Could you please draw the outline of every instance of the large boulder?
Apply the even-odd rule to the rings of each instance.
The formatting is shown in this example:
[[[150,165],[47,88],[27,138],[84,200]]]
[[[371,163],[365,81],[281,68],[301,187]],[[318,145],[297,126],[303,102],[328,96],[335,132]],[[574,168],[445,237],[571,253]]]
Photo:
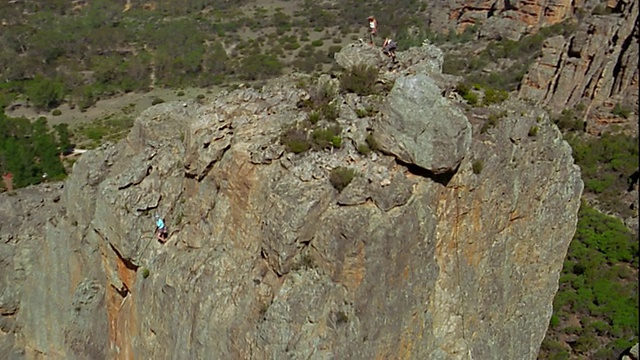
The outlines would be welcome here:
[[[382,114],[373,125],[373,136],[382,151],[393,155],[403,162],[415,165],[436,174],[446,173],[456,169],[466,154],[470,145],[472,133],[469,121],[459,108],[442,96],[441,91],[432,79],[422,74],[398,78],[388,97],[386,106]]]
[[[356,43],[352,43],[345,46],[338,52],[334,56],[337,63],[344,69],[350,69],[356,66],[367,66],[378,67],[388,60],[382,52],[380,48],[375,46],[360,42]]]

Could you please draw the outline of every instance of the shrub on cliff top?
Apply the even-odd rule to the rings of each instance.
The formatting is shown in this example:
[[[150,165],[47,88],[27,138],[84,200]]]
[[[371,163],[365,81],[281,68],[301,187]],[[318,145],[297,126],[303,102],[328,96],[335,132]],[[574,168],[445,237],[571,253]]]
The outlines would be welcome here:
[[[338,167],[333,169],[330,173],[330,181],[333,186],[339,191],[341,191],[352,181],[356,174],[355,170],[350,168],[344,167]]]
[[[284,131],[280,139],[285,148],[288,152],[292,152],[296,154],[301,153],[310,149],[311,147],[311,143],[308,138],[306,132],[302,129],[292,127]]]
[[[362,96],[370,95],[375,93],[375,87],[378,77],[378,70],[374,67],[363,64],[360,64],[355,66],[351,69],[343,73],[340,79],[340,85],[342,90],[346,92],[352,92]]]

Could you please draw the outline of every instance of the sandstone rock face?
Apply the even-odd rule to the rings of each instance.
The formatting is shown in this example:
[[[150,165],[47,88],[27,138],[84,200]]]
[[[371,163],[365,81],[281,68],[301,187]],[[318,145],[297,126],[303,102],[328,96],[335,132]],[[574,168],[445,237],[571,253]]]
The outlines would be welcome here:
[[[575,35],[567,39],[561,36],[548,39],[544,45],[542,56],[536,61],[523,80],[519,97],[531,99],[557,113],[566,108],[570,109],[581,103],[588,108],[587,119],[590,127],[599,120],[594,110],[602,106],[612,108],[614,104],[619,103],[632,109],[638,114],[638,58],[639,54],[638,41],[638,3],[620,0],[610,7],[612,14],[585,18]]]
[[[493,37],[502,37],[514,40],[529,32],[535,32],[539,27],[552,25],[560,22],[571,16],[577,6],[570,0],[521,0],[509,1],[487,0],[455,0],[453,1],[425,1],[425,5],[429,7],[429,22],[434,30],[447,31],[453,29],[458,32],[463,32],[468,26],[477,26],[484,36]],[[580,7],[592,7],[595,5],[581,4]],[[597,1],[589,1],[585,1],[596,5]]]
[[[13,359],[200,359],[387,359],[535,359],[550,318],[560,270],[576,224],[582,184],[569,147],[544,112],[518,103],[509,106],[507,118],[485,134],[472,135],[455,104],[435,98],[437,75],[400,73],[382,73],[385,80],[399,79],[389,98],[336,95],[343,140],[342,148],[296,154],[286,153],[279,140],[282,129],[307,116],[295,105],[309,95],[296,74],[269,82],[262,90],[242,89],[222,94],[206,106],[193,102],[163,103],[141,114],[127,139],[84,154],[63,187],[21,189],[16,196],[0,195],[0,351]],[[356,149],[367,130],[376,124],[375,135],[388,139],[415,136],[409,158],[400,153],[362,155]],[[451,151],[443,161],[418,134],[400,134],[400,129],[381,126],[382,118],[393,114],[418,130],[441,132],[442,145]],[[341,165],[357,170],[357,177],[340,193],[329,182],[331,170]],[[170,234],[167,244],[161,245],[154,237],[154,214],[164,217]],[[420,125],[418,114],[426,112],[454,129]],[[384,103],[378,115],[358,117],[355,111],[380,102]],[[444,180],[420,169],[457,168]],[[419,102],[401,93],[408,85],[417,91]],[[429,156],[436,159],[446,165],[424,165]],[[539,128],[537,137],[527,136],[532,125]]]

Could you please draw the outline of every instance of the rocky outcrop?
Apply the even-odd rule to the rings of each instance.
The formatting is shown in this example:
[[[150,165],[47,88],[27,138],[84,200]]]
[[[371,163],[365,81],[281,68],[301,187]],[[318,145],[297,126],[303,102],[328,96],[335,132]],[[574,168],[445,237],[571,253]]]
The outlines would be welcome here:
[[[487,0],[456,0],[452,1],[440,2],[426,1],[426,5],[430,7],[428,12],[430,26],[434,30],[442,32],[453,30],[461,33],[470,26],[474,26],[480,31],[482,36],[492,38],[505,38],[516,40],[526,33],[536,32],[540,27],[556,24],[572,16],[578,6],[569,0],[521,0],[509,1]],[[586,1],[580,8],[586,7],[591,9],[598,1]]]
[[[622,360],[637,360],[640,356],[639,352],[638,343],[637,342],[634,346],[624,353],[622,354],[621,359]]]
[[[633,110],[637,114],[631,118],[637,119],[638,87],[638,7],[637,2],[619,1],[609,3],[610,14],[585,18],[580,24],[576,34],[568,38],[561,36],[550,38],[545,42],[542,55],[531,68],[523,80],[519,97],[530,99],[541,105],[548,106],[553,112],[559,112],[565,108],[570,109],[581,103],[587,107],[586,117],[589,127],[597,127],[604,114],[599,113],[598,108],[611,110],[616,103]]]
[[[435,83],[425,75],[418,75],[398,78],[387,100],[386,116],[382,116],[373,126],[373,136],[380,145],[380,150],[393,155],[398,159],[406,163],[415,165],[425,170],[440,174],[454,171],[468,152],[471,140],[471,127],[466,117],[459,108],[451,106],[450,101],[441,95],[441,91]]]
[[[308,116],[296,105],[310,96],[307,88],[295,86],[312,80],[297,74],[271,81],[262,90],[242,89],[223,93],[206,106],[193,102],[164,103],[144,111],[125,140],[84,154],[61,189],[34,188],[19,191],[17,196],[0,195],[0,290],[0,350],[14,359],[149,359],[153,358],[298,359],[372,359],[376,358],[447,359],[535,358],[547,328],[563,259],[575,229],[582,184],[569,147],[544,112],[516,102],[505,107],[508,116],[483,135],[437,90],[447,77],[420,71],[434,66],[421,66],[401,53],[412,67],[381,75],[382,81],[397,81],[388,97],[334,94],[343,141],[341,147],[295,154],[286,152],[279,140],[283,130]],[[337,167],[355,168],[357,177],[340,192],[331,185],[330,174]],[[356,151],[371,127],[386,154]],[[153,215],[164,216],[170,235],[166,245],[155,241]],[[358,117],[358,110],[378,104],[379,111]],[[449,169],[446,178],[425,170]],[[403,135],[400,120],[408,122]],[[535,125],[537,136],[527,135]],[[450,154],[438,154],[440,146]],[[418,92],[408,96],[408,87]]]

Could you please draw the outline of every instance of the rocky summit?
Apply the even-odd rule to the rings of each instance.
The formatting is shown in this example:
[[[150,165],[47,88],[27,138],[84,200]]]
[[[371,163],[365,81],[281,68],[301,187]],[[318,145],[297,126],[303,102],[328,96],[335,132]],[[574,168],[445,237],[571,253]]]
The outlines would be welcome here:
[[[13,359],[535,359],[549,322],[563,260],[575,229],[583,185],[567,144],[544,111],[514,100],[501,105],[506,116],[486,132],[446,94],[455,80],[441,74],[443,52],[429,44],[397,54],[401,65],[390,71],[385,59],[365,44],[351,44],[335,56],[347,70],[364,62],[380,69],[376,94],[364,95],[341,91],[338,78],[326,75],[316,79],[296,74],[269,81],[260,89],[244,87],[224,92],[206,105],[193,101],[158,104],[141,114],[126,140],[84,153],[64,183],[42,185],[0,195],[0,354]],[[287,129],[310,132],[308,104],[320,89],[326,89],[337,112],[333,125],[323,118],[314,126],[339,126],[338,144],[292,152],[282,140]],[[170,234],[164,245],[155,238],[155,215],[163,217]],[[337,187],[332,178],[338,169],[349,169],[354,178]],[[375,151],[361,151],[367,140]]]

